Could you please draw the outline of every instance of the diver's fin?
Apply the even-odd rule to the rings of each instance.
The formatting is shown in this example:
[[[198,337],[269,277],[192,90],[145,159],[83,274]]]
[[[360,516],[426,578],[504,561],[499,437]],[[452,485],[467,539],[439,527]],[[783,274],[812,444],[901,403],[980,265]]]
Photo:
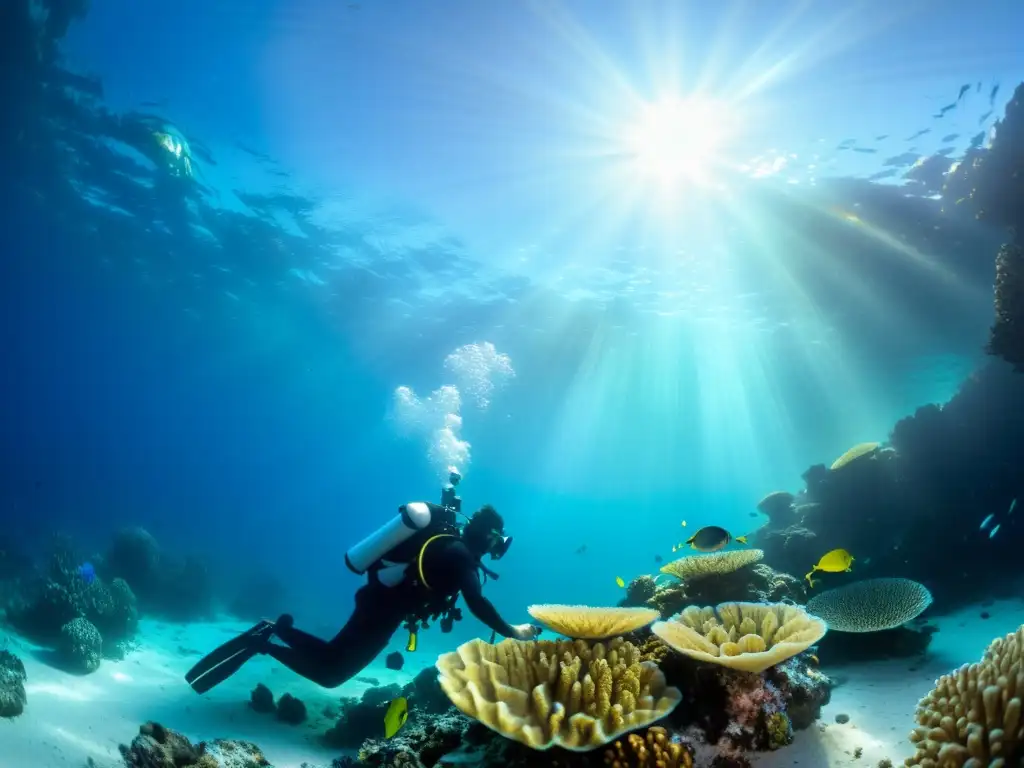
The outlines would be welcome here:
[[[197,693],[205,693],[234,673],[249,659],[258,652],[263,641],[269,637],[274,627],[272,622],[262,621],[247,631],[220,646],[198,662],[186,674],[185,679]]]

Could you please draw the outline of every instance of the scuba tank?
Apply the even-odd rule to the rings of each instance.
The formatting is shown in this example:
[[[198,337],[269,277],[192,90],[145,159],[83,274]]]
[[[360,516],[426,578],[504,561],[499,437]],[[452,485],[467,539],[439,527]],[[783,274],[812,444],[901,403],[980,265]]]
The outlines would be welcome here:
[[[440,508],[436,505],[418,501],[408,503],[400,507],[398,514],[378,529],[349,549],[345,555],[345,564],[354,574],[361,575],[374,568],[381,582],[387,586],[394,586],[402,581],[409,563],[403,557],[391,563],[386,557],[415,535],[428,528],[433,523],[444,523],[446,517],[454,521],[454,517],[461,509],[461,498],[456,495],[455,488],[462,478],[456,469],[450,468],[449,482],[442,490],[442,504]]]
[[[346,566],[357,575],[363,575],[373,566],[379,563],[386,554],[418,532],[430,525],[432,516],[429,506],[423,502],[411,502],[400,507],[398,514],[378,529],[349,549],[345,556]]]

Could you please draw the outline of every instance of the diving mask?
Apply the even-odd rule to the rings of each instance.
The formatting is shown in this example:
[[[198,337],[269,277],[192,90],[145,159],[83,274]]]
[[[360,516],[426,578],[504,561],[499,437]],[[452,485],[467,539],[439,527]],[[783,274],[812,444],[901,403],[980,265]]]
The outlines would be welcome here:
[[[507,552],[513,541],[513,537],[496,534],[493,540],[494,542],[489,550],[490,555],[492,560],[500,560]]]

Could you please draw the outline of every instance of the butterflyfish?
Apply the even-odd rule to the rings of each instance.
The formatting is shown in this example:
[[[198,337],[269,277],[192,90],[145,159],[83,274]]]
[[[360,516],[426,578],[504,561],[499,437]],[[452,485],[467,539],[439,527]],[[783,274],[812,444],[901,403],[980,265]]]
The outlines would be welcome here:
[[[405,723],[408,717],[408,705],[405,697],[398,697],[391,702],[384,716],[385,738],[390,739],[400,730]]]
[[[623,588],[625,587],[625,582],[623,578],[619,576],[615,577],[615,582],[618,587]]]

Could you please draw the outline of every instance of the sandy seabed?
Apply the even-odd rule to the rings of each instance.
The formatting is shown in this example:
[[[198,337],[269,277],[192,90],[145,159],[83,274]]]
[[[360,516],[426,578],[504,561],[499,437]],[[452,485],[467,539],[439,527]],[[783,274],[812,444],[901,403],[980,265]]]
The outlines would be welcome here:
[[[115,768],[123,765],[117,745],[130,742],[143,722],[153,720],[180,731],[194,741],[222,738],[243,739],[257,743],[275,768],[317,768],[328,765],[340,752],[322,745],[321,736],[333,723],[322,711],[343,696],[359,696],[371,683],[356,679],[335,690],[326,691],[288,672],[266,657],[254,658],[235,676],[202,698],[193,693],[182,676],[204,653],[248,627],[235,621],[179,625],[144,620],[140,627],[141,648],[122,662],[105,662],[97,672],[83,678],[60,671],[46,664],[46,651],[13,636],[0,635],[0,642],[21,657],[27,670],[28,707],[20,718],[0,721],[0,768],[86,768]],[[907,738],[918,699],[929,691],[937,677],[963,664],[978,661],[991,640],[1014,630],[1024,622],[1024,601],[1002,601],[983,608],[990,618],[981,619],[982,608],[969,608],[936,620],[939,627],[926,657],[835,667],[825,663],[822,670],[841,681],[817,725],[796,734],[793,745],[776,752],[758,755],[753,762],[761,768],[829,768],[852,765],[873,768],[885,756],[898,765],[913,752]],[[262,681],[278,696],[289,691],[306,703],[310,716],[306,723],[292,727],[247,707],[250,690]],[[434,657],[418,654],[399,672],[375,665],[363,673],[382,684],[405,684]],[[842,725],[834,720],[839,713],[850,716]]]

